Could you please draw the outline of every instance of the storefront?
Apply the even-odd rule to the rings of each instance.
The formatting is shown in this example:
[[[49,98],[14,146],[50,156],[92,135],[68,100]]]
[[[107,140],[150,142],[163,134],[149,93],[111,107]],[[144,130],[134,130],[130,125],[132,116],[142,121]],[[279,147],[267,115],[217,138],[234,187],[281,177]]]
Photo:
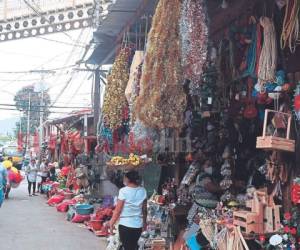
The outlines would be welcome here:
[[[297,45],[299,3],[293,0],[283,1],[276,0],[256,1],[227,1],[159,0],[153,19],[143,26],[143,33],[150,29],[146,41],[142,43],[126,33],[119,53],[108,77],[99,132],[98,154],[109,155],[111,159],[107,164],[107,170],[118,175],[129,168],[139,170],[143,176],[144,182],[156,188],[156,192],[149,200],[149,213],[148,230],[151,237],[142,239],[146,245],[166,249],[173,244],[173,249],[183,249],[188,245],[191,250],[210,245],[214,249],[266,249],[271,245],[277,249],[298,249],[299,221],[297,206],[298,200],[298,149],[299,83],[300,64],[296,59],[300,49]],[[156,169],[150,179],[151,166]]]

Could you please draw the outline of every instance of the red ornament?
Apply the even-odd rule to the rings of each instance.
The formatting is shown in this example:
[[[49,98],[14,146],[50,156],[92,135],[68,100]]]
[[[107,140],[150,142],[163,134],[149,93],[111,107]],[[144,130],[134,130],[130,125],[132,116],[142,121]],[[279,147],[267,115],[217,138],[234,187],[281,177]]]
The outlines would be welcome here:
[[[263,243],[267,240],[266,239],[265,235],[260,235],[259,237],[259,241],[262,243]]]
[[[292,217],[291,213],[287,212],[285,213],[284,214],[284,219],[289,221]]]
[[[296,111],[300,110],[300,95],[296,95],[298,96],[295,96],[294,103],[295,109]]]
[[[186,157],[186,161],[189,162],[193,161],[193,157],[191,153],[189,153]]]
[[[296,235],[297,233],[297,229],[295,228],[290,228],[290,232],[292,235]]]
[[[290,230],[289,226],[285,226],[284,229],[284,230],[285,233],[289,233],[290,231]]]
[[[266,104],[266,103],[268,99],[268,95],[265,91],[264,93],[258,93],[257,98],[257,103],[260,104]]]

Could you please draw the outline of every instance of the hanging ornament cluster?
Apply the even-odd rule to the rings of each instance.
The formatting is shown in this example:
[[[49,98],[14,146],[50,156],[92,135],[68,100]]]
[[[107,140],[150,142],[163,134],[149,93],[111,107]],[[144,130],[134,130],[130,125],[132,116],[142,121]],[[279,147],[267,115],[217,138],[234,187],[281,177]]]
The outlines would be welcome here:
[[[203,71],[203,67],[205,63],[207,58],[208,48],[208,25],[207,10],[205,0],[193,1],[195,0],[184,0],[182,6],[181,16],[180,21],[180,34],[182,46],[182,64],[185,78],[191,80],[190,89],[191,87],[191,94],[194,93],[193,89],[197,88],[199,85]]]
[[[136,115],[146,126],[159,129],[168,128],[180,129],[183,125],[183,115],[186,105],[186,96],[183,90],[183,77],[181,63],[181,51],[179,35],[179,24],[181,5],[181,0],[160,0],[157,7],[153,20],[152,27],[149,34],[147,49],[142,72],[140,93],[136,103]]]
[[[122,125],[123,119],[124,110],[128,105],[125,94],[125,90],[129,79],[129,67],[130,49],[126,48],[122,48],[120,52],[116,59],[114,64],[113,64],[111,72],[107,79],[107,85],[104,98],[103,109],[103,114],[107,117],[109,126],[112,129],[116,129]]]
[[[135,122],[135,112],[134,114],[135,107],[134,109],[136,99],[139,94],[140,82],[141,78],[142,68],[144,56],[144,51],[138,50],[136,50],[131,64],[130,71],[130,75],[128,83],[125,92],[126,97],[129,104],[129,107],[131,122]]]
[[[261,17],[260,19],[260,23],[263,28],[264,32],[264,36],[262,48],[260,57],[259,62],[258,75],[259,83],[262,85],[267,82],[273,82],[275,81],[275,77],[277,65],[277,49],[276,32],[273,20],[267,17]]]
[[[284,21],[283,22],[282,32],[280,41],[281,45],[281,49],[284,49],[288,47],[293,54],[296,50],[296,46],[298,45],[299,37],[299,20],[300,2],[296,0],[288,0],[284,3],[283,1],[277,1],[278,6],[285,4],[286,4]]]

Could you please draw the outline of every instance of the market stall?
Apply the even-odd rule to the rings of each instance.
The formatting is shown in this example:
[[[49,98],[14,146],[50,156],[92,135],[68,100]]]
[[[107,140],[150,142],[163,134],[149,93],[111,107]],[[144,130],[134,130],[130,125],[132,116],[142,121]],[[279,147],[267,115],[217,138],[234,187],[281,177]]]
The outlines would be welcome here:
[[[298,137],[300,101],[299,77],[300,65],[295,58],[300,49],[297,45],[299,29],[298,24],[299,4],[296,0],[233,1],[177,0],[171,1],[159,0],[153,17],[143,24],[142,29],[148,39],[141,45],[138,32],[134,40],[127,32],[108,78],[100,124],[97,151],[107,156],[106,170],[113,181],[121,187],[121,173],[130,169],[136,169],[142,173],[146,189],[150,178],[145,172],[154,165],[160,168],[156,182],[154,195],[152,188],[149,198],[148,233],[144,234],[140,242],[142,249],[201,249],[266,249],[271,246],[280,249],[298,249],[299,226],[298,195]]]

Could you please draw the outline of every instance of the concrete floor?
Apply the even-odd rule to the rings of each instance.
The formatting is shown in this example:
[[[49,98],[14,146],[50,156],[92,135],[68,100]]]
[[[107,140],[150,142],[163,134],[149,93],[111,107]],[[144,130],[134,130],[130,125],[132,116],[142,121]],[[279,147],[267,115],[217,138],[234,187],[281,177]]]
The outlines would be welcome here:
[[[106,250],[106,240],[97,237],[86,229],[80,227],[81,224],[74,224],[66,221],[64,213],[58,213],[54,207],[49,207],[46,203],[45,196],[29,197],[27,193],[27,185],[25,181],[16,189],[12,189],[10,195],[10,199],[5,201],[0,211],[0,249],[3,250]]]

